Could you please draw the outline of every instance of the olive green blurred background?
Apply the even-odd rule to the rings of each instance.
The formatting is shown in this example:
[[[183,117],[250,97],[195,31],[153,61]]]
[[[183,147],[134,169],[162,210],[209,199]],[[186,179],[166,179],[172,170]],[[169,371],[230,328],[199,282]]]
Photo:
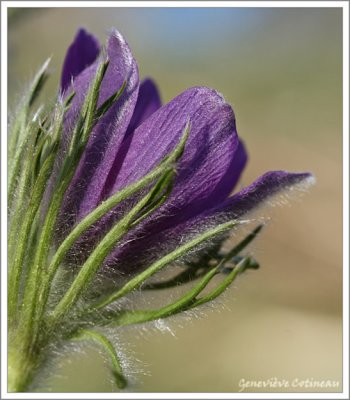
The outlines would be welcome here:
[[[141,76],[151,76],[158,82],[164,103],[190,86],[201,85],[213,87],[222,93],[235,110],[239,134],[246,143],[250,157],[240,185],[247,185],[266,170],[313,171],[318,181],[302,198],[263,212],[273,217],[253,248],[253,253],[262,265],[261,269],[244,274],[215,305],[189,321],[185,318],[172,319],[159,329],[125,331],[120,337],[125,353],[129,351],[138,358],[129,368],[138,383],[129,390],[144,392],[238,392],[240,380],[292,379],[338,380],[342,384],[342,17],[340,9],[152,9],[112,8],[62,9],[11,10],[9,21],[9,95],[11,104],[15,104],[24,84],[47,57],[52,56],[52,74],[46,94],[54,94],[57,88],[64,53],[79,26],[84,26],[104,41],[109,29],[114,25],[121,31],[129,43],[138,62]],[[43,380],[37,390],[103,392],[114,390],[108,368],[96,350],[91,349],[86,353],[67,351],[66,356],[51,370],[53,377]],[[285,391],[299,391],[295,388]]]

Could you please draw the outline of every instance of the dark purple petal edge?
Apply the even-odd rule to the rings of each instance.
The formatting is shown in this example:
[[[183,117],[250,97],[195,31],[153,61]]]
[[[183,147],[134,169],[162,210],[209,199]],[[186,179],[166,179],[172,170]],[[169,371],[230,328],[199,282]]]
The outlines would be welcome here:
[[[81,72],[95,61],[100,51],[100,45],[98,39],[83,28],[80,28],[75,37],[73,42],[68,49],[65,58],[62,69],[61,80],[61,91],[64,92],[70,85],[73,79],[75,79]]]

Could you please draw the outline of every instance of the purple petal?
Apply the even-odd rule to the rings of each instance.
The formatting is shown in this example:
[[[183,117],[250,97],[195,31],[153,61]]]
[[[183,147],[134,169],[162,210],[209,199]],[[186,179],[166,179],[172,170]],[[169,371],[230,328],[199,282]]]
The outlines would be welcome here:
[[[265,173],[250,185],[226,200],[226,201],[213,211],[216,213],[222,213],[228,217],[233,218],[239,218],[256,208],[276,195],[288,189],[291,190],[297,185],[311,183],[314,179],[312,174],[308,173],[291,173],[284,171],[273,171]]]
[[[100,45],[98,39],[94,36],[90,34],[82,28],[80,28],[77,33],[72,44],[70,46],[67,51],[62,70],[61,81],[61,90],[63,93],[71,83],[72,79],[76,78],[83,70],[94,62],[100,52]]]
[[[222,177],[220,183],[214,188],[210,198],[207,199],[206,204],[206,209],[216,206],[220,202],[227,198],[235,187],[238,182],[247,162],[248,158],[246,150],[244,145],[241,139],[239,139],[237,148],[232,155],[232,159],[230,164],[227,169],[226,173]]]
[[[61,220],[65,225],[67,229],[75,222],[79,211],[84,215],[93,209],[98,201],[109,171],[113,164],[115,155],[125,135],[133,113],[137,99],[139,85],[137,65],[127,44],[119,32],[113,31],[108,41],[107,56],[110,62],[100,90],[99,105],[116,92],[122,85],[125,80],[127,81],[126,87],[123,94],[95,126],[73,179],[66,195],[61,214]],[[98,61],[83,71],[72,84],[76,93],[65,122],[65,142],[69,142],[69,137],[91,83],[94,78],[99,61]]]
[[[133,115],[122,143],[120,147],[115,149],[116,151],[113,164],[110,170],[104,185],[101,189],[99,200],[105,199],[111,192],[113,188],[113,185],[120,170],[132,142],[134,132],[136,128],[157,110],[160,108],[161,104],[159,93],[155,84],[151,79],[146,79],[141,83],[137,101]]]
[[[154,82],[150,78],[146,78],[140,85],[138,97],[134,112],[132,117],[127,131],[127,135],[130,134],[150,116],[161,107],[161,101],[159,93],[157,88]]]
[[[191,124],[191,131],[185,150],[178,167],[178,174],[173,194],[177,209],[199,200],[208,198],[217,186],[225,186],[222,196],[228,196],[234,185],[227,185],[227,180],[222,181],[231,163],[238,145],[238,139],[235,129],[235,120],[233,110],[216,91],[202,87],[195,87],[187,90],[178,96],[149,117],[144,123],[135,130],[130,148],[113,186],[112,193],[139,179],[155,167],[165,156],[171,152],[179,141],[188,120]]]
[[[160,218],[154,230],[158,231],[180,222],[188,220],[203,212],[212,208],[224,201],[228,197],[235,187],[243,171],[247,161],[247,154],[242,141],[237,137],[235,131],[234,136],[234,142],[238,139],[238,144],[235,148],[232,142],[225,151],[232,151],[226,160],[222,158],[219,163],[215,160],[216,150],[208,155],[209,162],[205,169],[208,173],[208,168],[215,169],[217,174],[220,173],[220,177],[216,181],[212,181],[212,187],[206,187],[206,181],[196,180],[196,176],[190,176],[190,182],[180,184],[180,180],[182,176],[180,171],[178,180],[173,192],[169,200],[169,205],[164,207],[160,212],[168,214],[166,218]],[[182,206],[179,205],[178,198],[184,196],[184,188],[191,188],[196,193],[188,193],[197,197],[193,200],[188,197],[188,202]],[[197,196],[199,190],[198,185],[204,185],[204,190],[201,196]],[[223,151],[221,156],[225,157]],[[212,164],[209,163],[212,159]]]
[[[173,225],[162,230],[154,231],[152,235],[148,235],[147,226],[144,230],[144,236],[140,237],[136,234],[135,240],[125,244],[122,248],[118,249],[107,259],[106,264],[111,265],[119,271],[132,272],[154,261],[155,257],[160,257],[178,246],[188,237],[198,234],[211,226],[241,217],[254,209],[276,195],[287,190],[295,190],[295,186],[307,186],[314,181],[311,173],[290,173],[283,171],[275,171],[266,173],[252,184],[217,206],[200,214],[188,220],[177,223],[175,218]]]

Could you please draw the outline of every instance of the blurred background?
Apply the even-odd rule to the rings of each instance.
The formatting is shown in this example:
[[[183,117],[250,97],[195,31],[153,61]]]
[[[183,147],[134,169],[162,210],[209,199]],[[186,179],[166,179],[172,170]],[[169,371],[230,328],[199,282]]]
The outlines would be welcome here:
[[[216,88],[235,109],[238,131],[249,151],[250,159],[240,184],[247,185],[267,170],[313,171],[318,181],[300,200],[264,212],[273,218],[251,250],[261,265],[261,269],[243,274],[213,307],[204,310],[191,320],[181,317],[166,321],[157,327],[131,329],[117,335],[124,353],[136,356],[127,369],[137,383],[129,390],[143,392],[235,392],[240,390],[239,380],[265,380],[271,378],[302,381],[307,379],[339,381],[339,388],[309,389],[295,387],[291,389],[254,389],[250,391],[341,391],[342,379],[342,17],[340,9],[297,9],[239,8],[223,9],[107,8],[11,9],[9,15],[9,103],[15,105],[24,85],[47,57],[52,56],[51,77],[45,94],[53,96],[57,91],[63,57],[79,26],[84,26],[104,42],[110,28],[114,26],[125,36],[138,62],[141,77],[151,76],[157,81],[164,103],[190,86],[203,85]],[[86,352],[68,351],[50,369],[52,375],[42,379],[37,389],[62,392],[107,392],[115,390],[108,369],[97,349],[89,347]]]

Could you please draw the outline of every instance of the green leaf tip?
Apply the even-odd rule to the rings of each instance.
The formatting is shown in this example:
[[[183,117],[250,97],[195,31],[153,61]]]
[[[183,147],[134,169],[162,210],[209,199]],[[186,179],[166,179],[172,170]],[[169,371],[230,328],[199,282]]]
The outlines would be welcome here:
[[[128,383],[126,378],[123,373],[121,365],[117,352],[115,348],[111,342],[106,336],[101,333],[94,330],[86,329],[82,329],[69,339],[74,340],[88,340],[96,342],[104,351],[108,357],[110,361],[110,365],[112,374],[114,378],[116,384],[119,389],[124,389]]]

